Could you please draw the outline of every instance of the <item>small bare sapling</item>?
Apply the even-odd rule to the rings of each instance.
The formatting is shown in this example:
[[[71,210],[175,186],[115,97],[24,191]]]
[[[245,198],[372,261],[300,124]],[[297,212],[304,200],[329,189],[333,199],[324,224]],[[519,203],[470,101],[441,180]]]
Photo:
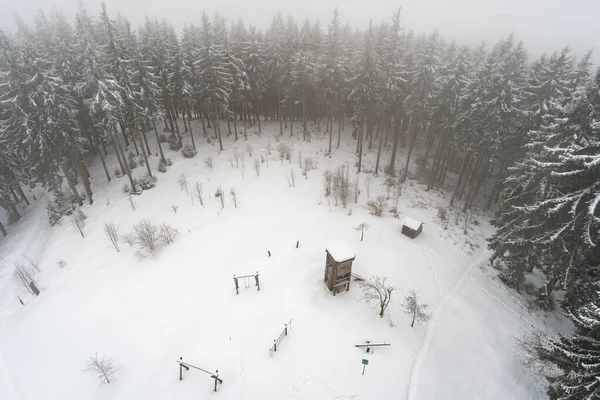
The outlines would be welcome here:
[[[246,147],[246,149],[250,157],[252,157],[253,153],[253,148],[252,144],[248,144]]]
[[[187,180],[184,174],[182,173],[177,180],[177,182],[180,188],[180,190],[185,190],[188,195],[189,193],[188,191]]]
[[[28,261],[33,268],[39,273],[41,273],[41,271],[39,267],[39,262],[36,260],[31,258],[24,254],[23,255]]]
[[[364,182],[366,193],[367,198],[368,200],[370,196],[370,192],[371,178],[369,175],[365,180],[365,184]]]
[[[233,202],[234,203],[234,207],[237,208],[239,203],[238,200],[235,189],[233,186],[230,190],[230,195]]]
[[[215,193],[215,197],[220,204],[221,205],[221,209],[224,209],[225,203],[224,198],[224,194],[223,190],[221,186],[219,186],[216,191]]]
[[[415,320],[421,322],[427,322],[432,316],[426,311],[430,306],[427,304],[423,304],[419,303],[418,294],[414,289],[411,289],[408,295],[405,296],[405,300],[402,304],[405,313],[412,317],[411,326],[412,327],[414,326]]]
[[[163,223],[160,227],[159,232],[159,239],[161,243],[163,246],[167,246],[173,243],[178,232],[177,229],[173,228],[172,226]]]
[[[213,158],[211,157],[206,157],[204,160],[205,165],[209,168],[212,169],[213,167]]]
[[[204,208],[204,201],[202,185],[198,183],[196,183],[194,187],[194,193],[193,193],[195,197]]]
[[[396,289],[394,286],[386,284],[387,278],[385,277],[374,276],[367,280],[360,281],[359,284],[362,290],[362,294],[361,299],[367,303],[375,304],[379,309],[379,315],[382,319],[391,299],[392,292]]]
[[[355,178],[354,187],[354,196],[355,204],[359,203],[358,202],[358,198],[360,194],[359,183],[359,177],[358,174]]]
[[[89,372],[93,374],[100,384],[109,384],[113,379],[116,372],[119,368],[116,364],[111,358],[100,356],[96,352],[96,355],[89,358],[85,365],[84,371]]]
[[[107,222],[104,226],[104,230],[105,234],[117,252],[120,252],[119,243],[119,235],[117,226],[115,224],[111,222]]]
[[[63,269],[61,268],[65,268],[67,264],[67,262],[61,259],[57,261],[57,267]]]
[[[360,241],[362,242],[364,237],[364,231],[369,229],[369,225],[364,222],[363,222],[354,229],[361,232],[361,237]]]
[[[127,233],[121,237],[122,242],[128,244],[132,248],[135,243],[136,237],[134,233]]]
[[[295,177],[295,173],[293,169],[291,169],[290,172],[289,177],[287,174],[286,177],[287,181],[289,185],[289,187],[294,187],[295,189],[295,182],[296,184]]]
[[[84,235],[83,229],[85,225],[85,219],[87,218],[83,212],[79,209],[77,209],[72,215],[71,219],[74,226],[78,230],[82,237],[86,237]]]
[[[260,176],[260,172],[262,168],[262,164],[260,159],[258,158],[254,158],[253,164],[257,177]]]
[[[332,175],[331,170],[325,170],[323,173],[323,180],[325,195],[325,197],[329,197],[331,195],[332,191]]]

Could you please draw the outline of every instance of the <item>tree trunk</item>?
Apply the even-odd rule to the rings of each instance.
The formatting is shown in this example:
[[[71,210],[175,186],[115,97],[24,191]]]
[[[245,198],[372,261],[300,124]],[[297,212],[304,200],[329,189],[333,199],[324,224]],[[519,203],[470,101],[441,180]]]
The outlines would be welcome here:
[[[105,157],[102,151],[99,147],[98,152],[100,156],[102,165],[107,178],[107,180],[110,184],[111,180],[111,177],[107,167]],[[96,146],[98,146],[99,142],[99,140],[97,136],[96,135],[96,139],[97,143]]]
[[[305,87],[305,79],[303,80],[302,95],[302,101],[303,107],[302,105],[302,110],[303,116],[302,114],[303,122],[303,140],[307,141],[306,140],[307,129],[306,128],[306,106]]]
[[[3,224],[0,221],[0,231],[3,235],[3,237],[6,237],[7,236],[7,232]]]
[[[416,138],[418,130],[415,126],[412,134],[411,135],[411,140],[409,146],[405,168],[404,175],[404,180],[406,180],[408,173],[409,164],[412,152]],[[429,130],[429,123],[426,129]],[[408,128],[410,131],[410,124]]]
[[[403,123],[403,117],[399,118],[395,118],[394,129],[394,136],[392,150],[391,158],[389,166],[389,172],[392,177],[395,173],[395,160],[401,131]],[[410,117],[409,119],[409,125],[410,123]]]
[[[146,167],[148,172],[148,174],[151,178],[153,176],[152,173],[148,160],[147,154],[145,150],[143,143],[141,146],[143,158],[145,162]],[[193,135],[192,137],[192,143],[193,141]],[[139,131],[138,134],[139,135]],[[137,137],[139,138],[139,136]],[[141,142],[141,139],[140,140]]]
[[[64,165],[61,165],[62,172],[66,179],[68,184],[78,203],[80,207],[81,206],[83,205],[83,202],[74,184],[67,173],[64,167]]]
[[[121,155],[123,159],[123,165],[125,169],[125,173],[126,173],[129,179],[131,185],[131,189],[133,193],[137,193],[137,190],[132,176],[131,171],[127,162],[122,148],[119,142],[114,136],[114,133],[113,136],[113,140],[115,144],[117,150]]]
[[[172,119],[174,123],[175,127],[175,131],[180,143],[181,145],[182,143],[182,139],[178,125],[177,119],[177,115],[175,111],[175,107],[173,104],[171,111]]]
[[[359,138],[359,158],[357,174],[361,172],[362,160],[363,146],[363,142],[364,128],[363,130],[364,121],[361,120],[361,132]]]
[[[151,150],[150,150],[146,134],[147,128],[146,122],[144,122],[143,130],[142,131],[143,145],[145,145],[148,156],[151,156]]]
[[[162,143],[160,142],[160,138],[157,130],[156,123],[154,119],[152,119],[153,127],[155,134],[157,142],[157,145],[159,149],[159,153],[162,160],[166,163],[166,159],[162,148]]]
[[[231,129],[231,125],[230,120],[231,119],[229,115],[227,115],[227,119],[228,133],[228,137],[232,135]]]
[[[435,135],[432,130],[431,127],[428,131],[428,133],[426,141],[426,150],[424,156],[424,166],[426,166],[428,161],[428,158],[431,146],[432,146],[435,139]]]
[[[89,182],[90,175],[88,170],[84,163],[81,160],[81,154],[77,151],[72,151],[72,157],[77,170],[78,174],[86,192],[90,206],[93,204],[93,194],[91,189],[90,180]]]
[[[338,135],[336,148],[338,148],[340,147],[341,135],[344,116],[342,111],[340,114],[338,125]]]
[[[132,130],[130,130],[131,134],[131,140],[134,146],[135,151],[137,156],[139,156],[140,155],[138,147],[137,142],[135,139],[135,135],[133,134]]]
[[[293,135],[293,103],[291,93],[291,89],[290,91],[290,99],[289,103],[290,107],[290,137],[294,136]]]
[[[329,122],[331,119],[331,115],[332,111],[331,110],[332,108],[330,104],[329,111],[329,112],[327,124],[328,127],[326,131],[326,133],[328,129],[329,133],[329,145],[328,149],[329,157],[331,157],[332,149],[332,129],[329,129]]]
[[[245,110],[245,119],[243,120],[244,136],[245,140],[247,140],[247,123],[246,119],[251,119],[246,117],[248,117],[248,111],[247,106],[243,101],[242,106],[242,112],[244,113]]]
[[[172,116],[169,108],[167,107],[165,107],[165,113],[167,117],[167,121],[168,121],[170,125],[170,129],[172,133],[175,133],[175,130]],[[166,123],[165,126],[166,128]]]
[[[414,324],[416,316],[416,310],[414,310],[413,313],[413,315],[411,323],[411,328],[414,327]]]
[[[377,157],[375,169],[375,173],[374,171],[375,176],[378,176],[378,172],[380,160],[381,153],[383,141],[383,131],[379,136],[379,143]]]
[[[470,162],[471,157],[471,153],[469,150],[465,156],[463,160],[459,174],[457,183],[453,192],[453,194],[450,201],[450,206],[453,206],[454,200],[457,196],[460,190],[460,188],[462,184],[462,182],[465,178],[464,176],[468,165]]]
[[[221,134],[220,123],[217,123],[218,119],[218,117],[215,117],[215,129],[218,135],[219,145],[220,147],[220,151],[223,151],[222,136]]]
[[[202,124],[203,132],[204,136],[207,136],[207,132],[205,123],[204,118],[201,112],[200,115],[200,119]]]
[[[280,125],[280,135],[283,135],[283,123],[281,113],[281,103],[280,94],[280,90],[278,87],[278,117]]]
[[[236,119],[237,121],[237,117],[234,113],[233,123],[234,129],[234,140],[237,141],[238,139],[237,126]]]
[[[130,146],[129,145],[128,139],[126,133],[125,125],[122,119],[120,117],[119,120],[119,124],[121,131],[123,137],[125,142],[126,147]]]
[[[192,146],[194,150],[197,150],[196,147],[194,136],[192,128],[191,119],[191,114],[189,110],[189,108],[187,108],[188,116],[188,124]],[[182,111],[182,115],[185,119],[185,114],[186,110],[184,110]]]
[[[30,205],[29,200],[27,198],[20,185],[17,185],[17,190],[19,194],[23,200],[26,204],[28,206]]]

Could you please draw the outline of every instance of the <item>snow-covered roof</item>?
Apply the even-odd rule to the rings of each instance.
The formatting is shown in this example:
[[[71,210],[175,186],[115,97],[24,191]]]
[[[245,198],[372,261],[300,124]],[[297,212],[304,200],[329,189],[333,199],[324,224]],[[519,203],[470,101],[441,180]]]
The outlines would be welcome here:
[[[403,225],[413,230],[418,230],[422,223],[412,218],[407,216],[404,220]]]
[[[327,251],[336,262],[343,262],[355,258],[355,254],[346,242],[340,240],[330,244],[326,248]]]

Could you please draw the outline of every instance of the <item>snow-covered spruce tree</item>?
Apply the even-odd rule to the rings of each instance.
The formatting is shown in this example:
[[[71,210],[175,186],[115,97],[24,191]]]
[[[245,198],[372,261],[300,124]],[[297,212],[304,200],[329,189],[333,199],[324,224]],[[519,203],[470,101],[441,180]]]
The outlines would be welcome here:
[[[437,147],[434,151],[434,160],[428,183],[428,189],[432,188],[436,183],[443,184],[451,158],[460,149],[453,145],[453,139],[455,123],[461,110],[463,94],[470,80],[470,64],[471,60],[468,47],[464,46],[457,50],[455,56],[450,56],[442,74],[443,82],[439,93],[435,100],[435,110],[433,118],[431,141],[428,145],[433,147],[433,142],[437,137]]]
[[[376,83],[378,75],[373,40],[373,30],[371,24],[368,31],[364,37],[362,46],[357,60],[356,73],[350,82],[351,92],[348,98],[353,101],[353,109],[354,111],[352,119],[358,131],[357,152],[358,160],[357,164],[358,168],[357,172],[361,172],[364,135],[365,127],[367,132],[367,136],[372,133],[375,117],[376,95]]]
[[[600,294],[596,291],[593,300],[586,304],[570,315],[575,324],[575,332],[568,336],[561,336],[557,338],[541,338],[533,343],[533,349],[536,356],[543,361],[555,367],[559,371],[553,370],[547,377],[550,384],[547,392],[550,399],[561,400],[597,399],[600,395]],[[596,269],[600,266],[595,264]]]
[[[6,66],[2,96],[3,100],[3,113],[2,130],[22,156],[27,158],[31,175],[40,181],[45,187],[55,187],[58,180],[58,171],[62,169],[75,196],[82,202],[68,173],[64,169],[66,164],[73,162],[86,189],[90,203],[92,202],[89,175],[81,160],[80,155],[83,148],[83,142],[76,119],[77,115],[76,103],[72,95],[72,87],[63,81],[57,72],[48,51],[37,37],[25,27],[21,27],[17,43],[2,33],[0,43]]]
[[[431,116],[433,113],[433,101],[439,89],[440,79],[438,72],[441,61],[440,62],[439,43],[440,37],[437,31],[432,33],[415,51],[414,66],[408,73],[409,91],[407,96],[404,101],[404,107],[409,118],[408,128],[410,135],[410,139],[406,163],[404,171],[404,178],[407,177],[411,155],[417,136],[422,135],[428,137],[431,133]]]
[[[535,139],[528,146],[531,150],[522,168],[519,164],[514,170],[532,169],[527,176],[515,175],[515,179],[524,179],[520,185],[512,182],[500,216],[495,222],[499,227],[497,234],[491,238],[490,246],[494,251],[494,256],[502,261],[506,268],[503,274],[504,279],[518,288],[527,273],[538,267],[544,274],[547,280],[538,292],[544,305],[550,304],[552,292],[559,288],[566,290],[564,305],[575,307],[585,302],[590,298],[597,272],[589,267],[588,261],[600,242],[600,225],[598,221],[600,198],[600,184],[597,177],[600,172],[600,130],[598,126],[600,119],[599,73],[593,85],[584,91],[578,91],[561,118],[553,118],[538,131],[532,131],[531,137]],[[533,245],[528,248],[526,265],[516,257],[520,254],[525,254],[524,240]]]
[[[293,134],[294,106],[295,96],[295,89],[293,76],[294,64],[294,58],[297,50],[298,30],[296,23],[290,15],[285,30],[284,45],[282,54],[283,62],[281,69],[280,85],[283,89],[283,95],[282,104],[290,125],[290,136],[294,135]]]
[[[276,112],[280,125],[280,134],[283,134],[283,130],[282,95],[282,84],[281,86],[283,72],[282,69],[284,64],[285,30],[285,26],[281,13],[278,13],[273,19],[270,27],[265,36],[266,47],[265,52],[267,75],[267,82],[269,89],[269,94],[273,99],[276,104]]]
[[[251,27],[249,33],[249,38],[243,49],[241,57],[245,66],[251,93],[253,112],[254,118],[258,126],[259,133],[261,132],[260,115],[260,110],[259,103],[266,89],[267,73],[264,46],[255,28]]]

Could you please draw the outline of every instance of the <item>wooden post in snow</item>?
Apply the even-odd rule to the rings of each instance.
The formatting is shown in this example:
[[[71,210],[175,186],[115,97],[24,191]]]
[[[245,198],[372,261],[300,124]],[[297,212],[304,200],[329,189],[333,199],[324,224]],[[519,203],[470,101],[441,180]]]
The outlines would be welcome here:
[[[234,275],[233,277],[235,285],[236,291],[236,295],[239,295],[239,289],[238,278]]]
[[[259,276],[259,274],[257,270],[255,277],[255,279],[257,287],[258,291],[260,291]]]

